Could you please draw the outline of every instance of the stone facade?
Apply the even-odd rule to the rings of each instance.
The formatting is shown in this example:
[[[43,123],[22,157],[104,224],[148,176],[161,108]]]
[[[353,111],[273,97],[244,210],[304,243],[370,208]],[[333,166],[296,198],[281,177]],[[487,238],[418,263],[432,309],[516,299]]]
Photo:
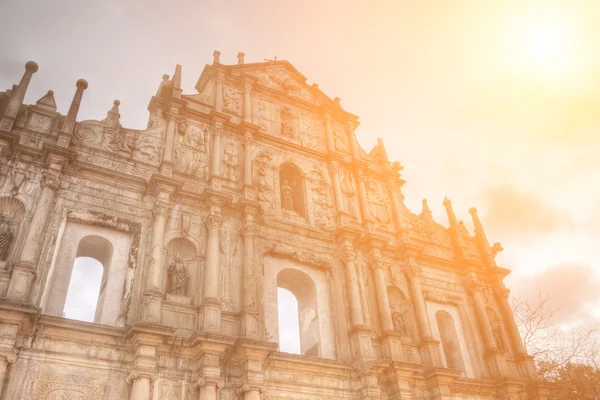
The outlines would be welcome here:
[[[500,245],[489,245],[475,209],[471,209],[476,232],[472,236],[455,217],[449,200],[445,201],[450,227],[437,224],[424,201],[422,214],[415,215],[403,205],[401,164],[389,162],[382,140],[367,154],[353,135],[359,119],[312,85],[286,60],[247,64],[240,52],[238,65],[222,65],[217,51],[212,64],[205,67],[196,85],[197,94],[182,94],[180,65],[172,78],[165,75],[149,105],[149,126],[142,131],[121,127],[118,100],[102,121],[75,121],[87,81],[79,80],[67,115],[58,114],[51,90],[34,105],[23,105],[24,96],[37,65],[30,61],[19,84],[0,94],[0,398],[35,400],[130,400],[437,399],[546,399],[547,386],[539,381],[516,328],[502,279],[510,272],[496,265],[494,257]],[[75,257],[94,257],[104,268],[94,324],[62,318]],[[301,356],[278,352],[277,287],[291,291],[298,298]]]

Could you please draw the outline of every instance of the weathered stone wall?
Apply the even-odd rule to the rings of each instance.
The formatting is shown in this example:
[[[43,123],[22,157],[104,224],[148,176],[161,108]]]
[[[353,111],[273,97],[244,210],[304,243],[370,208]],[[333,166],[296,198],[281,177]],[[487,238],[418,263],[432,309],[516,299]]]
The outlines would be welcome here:
[[[285,61],[250,64],[221,65],[216,51],[214,62],[203,70],[193,95],[182,95],[180,65],[172,78],[165,76],[149,105],[149,125],[144,131],[121,127],[118,100],[102,121],[76,121],[77,111],[87,83],[80,79],[68,114],[59,115],[51,91],[31,107],[22,104],[25,90],[38,65],[29,63],[19,86],[0,94],[0,304],[0,399],[62,400],[129,399],[395,399],[544,399],[544,386],[539,383],[514,324],[502,279],[509,273],[494,263],[497,246],[490,246],[474,210],[475,236],[455,218],[449,201],[445,201],[450,228],[435,223],[425,201],[420,216],[403,206],[401,166],[388,160],[382,141],[368,153],[359,147],[354,134],[359,118],[345,111]],[[105,270],[96,324],[60,319],[75,256],[91,255],[103,262]],[[277,286],[290,289],[299,300],[302,356],[278,352]],[[457,330],[451,344],[435,319],[439,310],[447,312]],[[465,365],[449,369],[448,348],[460,352]],[[108,240],[112,250],[103,250],[95,236]]]

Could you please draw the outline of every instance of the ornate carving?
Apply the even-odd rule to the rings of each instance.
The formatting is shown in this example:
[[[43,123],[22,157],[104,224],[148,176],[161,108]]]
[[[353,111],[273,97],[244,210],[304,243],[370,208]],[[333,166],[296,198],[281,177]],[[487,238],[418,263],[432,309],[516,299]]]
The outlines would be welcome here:
[[[330,197],[328,192],[328,188],[324,185],[318,185],[313,188],[313,202],[315,206],[315,219],[316,225],[325,230],[332,229],[333,225],[331,219],[331,204]]]
[[[289,140],[293,141],[297,141],[296,126],[296,122],[297,118],[289,107],[283,107],[280,112],[280,119],[281,123],[280,126],[280,132],[281,136]]]
[[[267,253],[269,253],[276,256],[288,258],[302,263],[316,266],[322,268],[329,268],[331,265],[331,260],[324,256],[310,251],[300,250],[280,244],[274,244]]]
[[[390,219],[390,215],[388,209],[388,205],[385,197],[382,190],[381,183],[372,178],[366,179],[367,197],[369,202],[371,206],[371,214],[374,219],[379,223],[384,225],[389,223]]]
[[[343,195],[344,206],[347,213],[354,217],[358,216],[357,208],[356,203],[356,193],[354,183],[354,179],[349,171],[342,170],[341,188]]]
[[[200,127],[189,124],[184,132],[186,133],[181,137],[178,145],[175,149],[175,169],[180,172],[198,177],[205,180],[208,176],[209,165],[208,130],[205,126]]]
[[[348,139],[346,133],[346,132],[341,129],[337,128],[334,128],[333,130],[335,149],[341,152],[348,152],[349,150]]]
[[[426,300],[439,303],[448,304],[460,304],[463,300],[461,296],[457,295],[451,295],[436,291],[424,291],[423,293]]]
[[[236,144],[232,139],[228,139],[225,149],[223,162],[224,168],[224,177],[233,181],[237,181],[239,178],[239,158],[238,149]]]
[[[273,179],[272,172],[265,167],[261,166],[256,167],[255,182],[255,186],[257,190],[257,199],[261,204],[264,212],[268,213],[272,213],[274,208]]]
[[[106,384],[96,379],[90,379],[90,377],[79,376],[72,374],[44,373],[38,376],[30,378],[23,399],[28,400],[104,400],[108,394]]]
[[[0,216],[0,261],[4,261],[8,255],[9,248],[13,239],[13,229],[10,225],[8,220]]]
[[[156,201],[152,209],[152,214],[153,214],[155,218],[159,216],[161,216],[166,217],[170,209],[170,205],[167,203],[160,201]]]
[[[53,190],[56,191],[60,186],[60,181],[59,174],[55,172],[48,171],[44,171],[42,174],[42,179],[41,183],[42,187],[48,187]]]
[[[235,88],[227,86],[229,87],[225,87],[223,97],[225,111],[226,110],[236,114],[240,114],[241,93]]]
[[[135,132],[127,129],[119,129],[105,128],[103,133],[102,148],[109,151],[116,153],[124,157],[131,157],[135,148]]]
[[[213,214],[208,214],[205,220],[205,223],[208,229],[211,230],[215,229],[217,230],[221,228],[223,220],[222,216]]]

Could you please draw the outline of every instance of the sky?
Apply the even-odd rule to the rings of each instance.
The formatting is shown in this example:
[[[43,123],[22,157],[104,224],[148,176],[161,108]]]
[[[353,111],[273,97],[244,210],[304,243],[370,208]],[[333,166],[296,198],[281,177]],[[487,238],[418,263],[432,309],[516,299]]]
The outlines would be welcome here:
[[[25,102],[33,103],[49,89],[53,89],[60,111],[66,114],[78,78],[89,80],[78,118],[103,119],[115,98],[121,101],[121,123],[129,128],[144,128],[148,117],[146,106],[165,73],[172,74],[176,64],[182,64],[184,93],[191,93],[204,65],[211,62],[214,49],[222,51],[221,62],[233,64],[239,51],[246,53],[246,63],[275,57],[287,60],[332,98],[338,96],[344,109],[360,116],[361,124],[356,132],[360,144],[369,151],[382,136],[390,159],[402,162],[406,206],[419,214],[423,197],[428,199],[436,221],[448,225],[442,204],[444,196],[451,198],[456,215],[472,228],[468,207],[477,206],[490,242],[501,242],[505,250],[497,256],[498,264],[513,271],[507,282],[514,295],[523,298],[546,292],[562,309],[561,322],[593,322],[600,317],[600,23],[600,4],[596,1],[457,0],[389,1],[316,0],[262,1],[170,1],[2,0],[3,21],[0,28],[0,91],[19,81],[25,61],[34,60],[41,66],[33,79]]]

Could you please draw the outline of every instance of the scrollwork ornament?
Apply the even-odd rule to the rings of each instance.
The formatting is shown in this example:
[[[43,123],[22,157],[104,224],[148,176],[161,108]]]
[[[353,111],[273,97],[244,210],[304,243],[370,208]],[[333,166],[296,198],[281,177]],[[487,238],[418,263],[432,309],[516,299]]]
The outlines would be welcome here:
[[[164,217],[166,216],[169,209],[169,205],[165,203],[159,202],[157,202],[152,209],[152,213],[155,218],[159,216],[163,216]]]
[[[16,354],[10,354],[6,356],[6,361],[10,364],[12,364],[16,362],[18,358]]]

